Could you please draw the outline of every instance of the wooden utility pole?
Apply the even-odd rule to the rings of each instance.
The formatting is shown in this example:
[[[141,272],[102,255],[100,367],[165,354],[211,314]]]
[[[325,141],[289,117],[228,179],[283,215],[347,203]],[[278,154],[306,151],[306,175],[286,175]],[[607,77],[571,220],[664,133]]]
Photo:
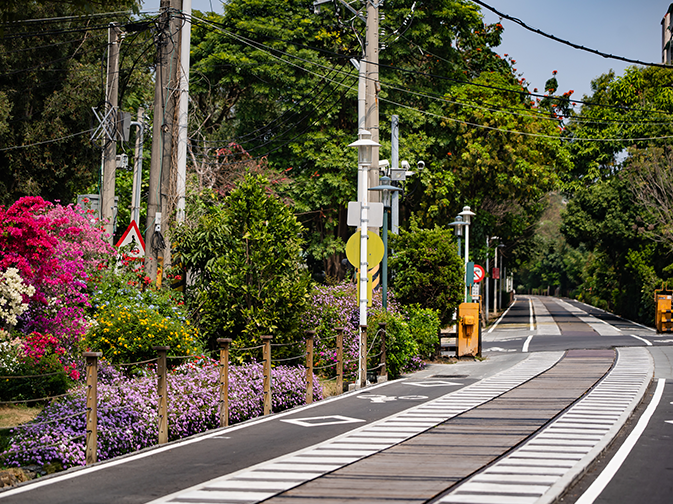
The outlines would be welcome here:
[[[377,3],[373,0],[367,0],[366,37],[365,58],[367,62],[366,69],[365,121],[365,128],[372,133],[371,140],[377,143],[379,142],[379,120],[378,93],[380,89],[379,77],[379,7],[381,2]],[[379,147],[372,147],[372,160],[369,171],[368,187],[373,187],[379,185]],[[380,202],[380,191],[369,191],[368,202]]]
[[[113,243],[114,222],[116,217],[115,206],[116,147],[118,113],[119,49],[121,30],[117,24],[111,22],[108,32],[108,51],[105,118],[112,127],[104,128],[104,148],[103,177],[99,201],[100,205],[100,215],[103,220],[109,243]]]
[[[170,252],[164,241],[164,237],[168,228],[168,220],[171,208],[170,201],[170,193],[171,181],[174,174],[173,161],[174,132],[176,124],[175,118],[177,91],[177,82],[179,54],[179,33],[181,20],[175,16],[181,5],[181,0],[161,0],[160,6],[161,16],[159,21],[158,50],[155,76],[156,80],[155,87],[152,150],[150,172],[147,219],[145,272],[154,280],[157,276],[157,269]]]

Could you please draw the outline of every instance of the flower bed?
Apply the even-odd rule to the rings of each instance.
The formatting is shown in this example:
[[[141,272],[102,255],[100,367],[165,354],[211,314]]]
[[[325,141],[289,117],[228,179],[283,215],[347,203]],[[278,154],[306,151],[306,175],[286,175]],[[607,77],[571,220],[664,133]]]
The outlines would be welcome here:
[[[98,460],[104,460],[156,444],[158,439],[157,392],[157,378],[154,369],[148,367],[141,377],[127,378],[110,366],[103,365],[99,374],[98,395]],[[45,465],[53,464],[64,469],[85,464],[85,415],[86,387],[77,387],[63,400],[49,404],[34,421],[16,430],[6,452],[0,454],[0,460],[6,466]],[[198,361],[181,364],[168,375],[168,412],[169,440],[174,440],[219,427],[218,403],[219,399],[219,369],[216,361],[201,357]],[[231,366],[229,380],[230,424],[236,423],[262,415],[263,409],[262,383],[263,377],[262,364],[256,363],[240,366]],[[279,366],[272,370],[272,387],[273,411],[277,412],[304,404],[306,391],[306,368]],[[314,377],[314,400],[322,400],[322,388]]]

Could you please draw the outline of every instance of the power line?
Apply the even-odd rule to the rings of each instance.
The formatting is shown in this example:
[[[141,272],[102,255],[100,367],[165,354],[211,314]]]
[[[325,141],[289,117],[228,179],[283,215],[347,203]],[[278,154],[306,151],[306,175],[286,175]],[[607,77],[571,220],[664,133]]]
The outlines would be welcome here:
[[[646,62],[621,56],[610,54],[583,46],[547,33],[539,29],[531,27],[519,19],[500,12],[491,6],[479,0],[471,0],[475,3],[498,15],[502,18],[507,19],[517,24],[530,31],[560,43],[567,45],[576,49],[582,50],[609,59],[613,59],[635,64],[670,69],[672,66],[658,63]]]
[[[81,131],[76,133],[53,139],[47,140],[26,145],[22,145],[0,148],[0,152],[5,151],[14,150],[33,147],[46,144],[62,141],[68,139],[86,134],[92,132],[93,128],[87,130]]]

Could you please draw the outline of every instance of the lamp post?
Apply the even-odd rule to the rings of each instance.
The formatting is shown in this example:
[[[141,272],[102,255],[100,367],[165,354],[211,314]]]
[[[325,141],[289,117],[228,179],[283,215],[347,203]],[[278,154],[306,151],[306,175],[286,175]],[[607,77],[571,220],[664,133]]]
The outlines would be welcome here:
[[[471,223],[471,218],[477,214],[471,211],[469,206],[464,206],[462,212],[458,213],[460,217],[461,215],[465,224],[465,248],[464,263],[466,274],[467,276],[467,267],[469,260],[469,226]],[[465,280],[465,300],[467,303],[468,297],[468,279],[466,275]]]
[[[461,240],[463,233],[463,226],[465,226],[465,222],[463,222],[463,218],[460,214],[455,219],[455,221],[449,224],[449,226],[454,227],[455,236],[457,237],[457,250],[458,256],[461,256]]]
[[[362,331],[367,325],[368,260],[367,262],[368,214],[367,187],[369,168],[372,162],[372,148],[381,145],[371,139],[371,132],[360,128],[359,133],[359,139],[348,146],[358,148],[358,201],[360,205],[360,258],[359,299],[359,320],[360,324],[359,343],[359,355],[362,360],[362,352],[366,350],[362,346]],[[358,386],[362,388],[366,383],[366,378],[363,374],[360,366]]]
[[[384,252],[382,263],[382,305],[384,310],[387,310],[387,276],[388,240],[388,218],[391,207],[391,195],[401,191],[403,189],[391,185],[391,179],[387,176],[382,176],[379,181],[380,185],[370,188],[371,191],[381,191],[382,195],[382,201],[384,208],[383,228],[382,232],[383,236]]]

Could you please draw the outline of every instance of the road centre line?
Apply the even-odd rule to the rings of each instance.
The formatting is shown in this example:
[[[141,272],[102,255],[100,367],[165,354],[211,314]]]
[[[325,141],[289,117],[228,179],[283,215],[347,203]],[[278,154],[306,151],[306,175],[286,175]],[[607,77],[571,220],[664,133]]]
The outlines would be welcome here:
[[[660,402],[662,397],[665,384],[665,379],[661,378],[657,380],[657,385],[652,400],[639,420],[635,427],[626,440],[598,477],[586,491],[580,497],[575,504],[592,504],[610,482],[625,460],[643,433]]]
[[[529,348],[530,341],[532,340],[533,336],[532,334],[528,336],[524,343],[522,350],[523,353],[527,353]]]
[[[528,299],[529,303],[529,307],[530,319],[529,318],[530,331],[534,331],[534,317],[532,299],[530,298]]]
[[[507,314],[511,308],[518,300],[516,297],[514,301],[507,309],[496,322],[489,330],[488,333],[491,333],[497,326],[501,321]]]

